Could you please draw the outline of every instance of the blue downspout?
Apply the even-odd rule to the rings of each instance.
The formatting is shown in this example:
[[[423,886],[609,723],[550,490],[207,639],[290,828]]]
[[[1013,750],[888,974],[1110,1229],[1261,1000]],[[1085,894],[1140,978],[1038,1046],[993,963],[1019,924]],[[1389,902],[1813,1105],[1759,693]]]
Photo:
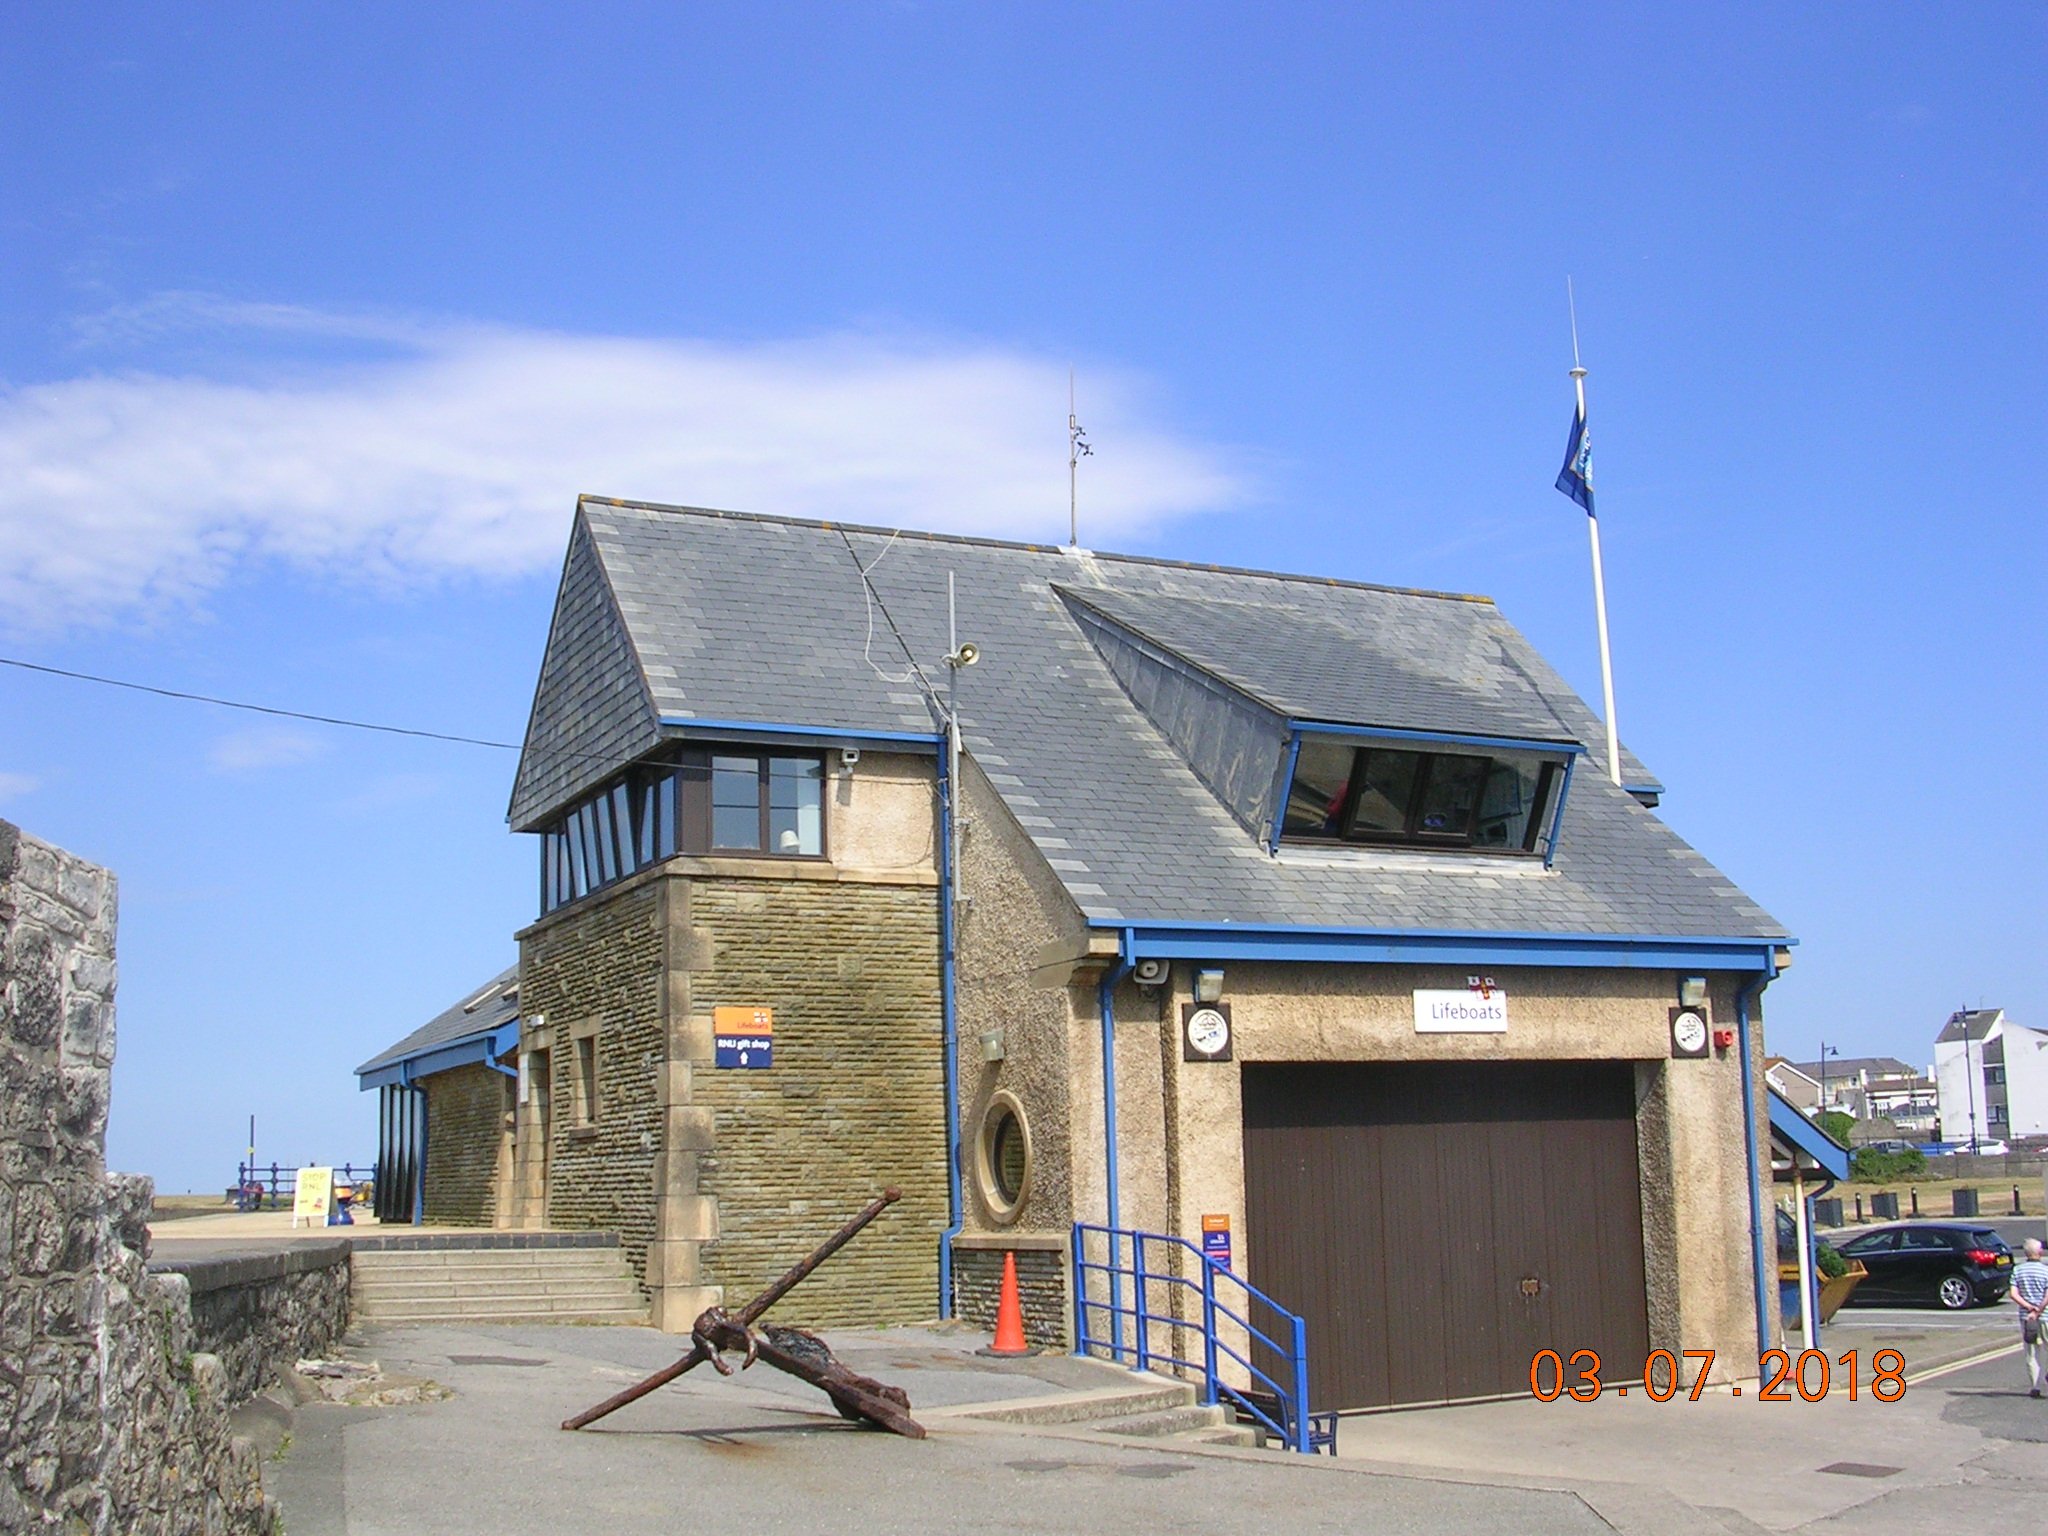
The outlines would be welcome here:
[[[954,1317],[952,1244],[964,1226],[962,1187],[958,1082],[952,829],[954,785],[950,777],[947,752],[943,743],[939,751],[937,772],[941,796],[939,882],[942,954],[941,959],[942,1045],[949,1207],[949,1223],[941,1236],[938,1264],[941,1318]]]
[[[1756,1102],[1751,1050],[1751,1003],[1777,974],[1776,956],[1767,956],[1766,970],[1737,990],[1738,1049],[1741,1060],[1741,1075],[1749,1213],[1759,1359],[1771,1346],[1771,1294],[1765,1272],[1758,1177]]]
[[[1122,1361],[1121,1276],[1116,1253],[1120,1223],[1119,1171],[1114,1042],[1114,989],[1132,970],[1133,931],[1126,929],[1121,933],[1117,962],[1103,972],[1098,988],[1102,1051],[1103,1089],[1105,1124],[1105,1188],[1109,1251],[1110,1324],[1113,1359]]]

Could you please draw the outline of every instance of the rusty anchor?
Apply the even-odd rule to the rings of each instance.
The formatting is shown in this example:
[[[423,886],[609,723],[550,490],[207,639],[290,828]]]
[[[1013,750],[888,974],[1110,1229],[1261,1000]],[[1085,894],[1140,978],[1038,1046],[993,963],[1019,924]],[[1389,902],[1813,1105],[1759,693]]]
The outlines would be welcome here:
[[[853,1372],[837,1359],[822,1339],[802,1329],[770,1325],[754,1328],[760,1317],[900,1197],[900,1190],[890,1188],[735,1314],[715,1306],[707,1309],[692,1323],[692,1349],[679,1360],[561,1424],[563,1430],[577,1430],[654,1391],[708,1361],[721,1375],[731,1375],[736,1368],[724,1358],[727,1353],[741,1354],[741,1371],[760,1361],[822,1389],[843,1419],[869,1423],[911,1438],[925,1438],[925,1429],[909,1416],[910,1400],[902,1389]]]

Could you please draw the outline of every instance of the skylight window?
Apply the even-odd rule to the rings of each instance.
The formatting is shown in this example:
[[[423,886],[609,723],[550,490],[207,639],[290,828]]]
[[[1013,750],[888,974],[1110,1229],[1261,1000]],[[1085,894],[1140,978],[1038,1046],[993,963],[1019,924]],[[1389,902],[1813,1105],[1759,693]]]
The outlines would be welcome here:
[[[1562,784],[1566,759],[1523,750],[1441,750],[1408,744],[1361,744],[1351,739],[1303,736],[1289,792],[1282,831],[1282,840],[1364,843],[1478,849],[1531,855],[1541,851]]]

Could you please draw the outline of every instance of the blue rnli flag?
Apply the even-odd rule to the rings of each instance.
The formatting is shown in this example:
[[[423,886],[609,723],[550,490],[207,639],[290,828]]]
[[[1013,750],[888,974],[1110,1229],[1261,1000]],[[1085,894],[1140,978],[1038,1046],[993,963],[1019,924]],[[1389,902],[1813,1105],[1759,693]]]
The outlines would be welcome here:
[[[1579,407],[1575,411],[1564,464],[1555,483],[1557,489],[1585,508],[1590,517],[1594,515],[1593,471],[1588,427],[1583,408]]]

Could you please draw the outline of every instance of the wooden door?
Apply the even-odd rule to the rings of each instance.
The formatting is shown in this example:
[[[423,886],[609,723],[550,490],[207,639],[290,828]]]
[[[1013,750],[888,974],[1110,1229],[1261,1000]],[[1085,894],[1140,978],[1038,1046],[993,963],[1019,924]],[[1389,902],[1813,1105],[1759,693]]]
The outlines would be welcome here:
[[[1633,1067],[1629,1062],[1247,1064],[1242,1068],[1249,1279],[1307,1321],[1312,1402],[1316,1409],[1448,1401],[1528,1391],[1531,1357],[1541,1349],[1598,1351],[1605,1380],[1639,1378],[1648,1347]]]

